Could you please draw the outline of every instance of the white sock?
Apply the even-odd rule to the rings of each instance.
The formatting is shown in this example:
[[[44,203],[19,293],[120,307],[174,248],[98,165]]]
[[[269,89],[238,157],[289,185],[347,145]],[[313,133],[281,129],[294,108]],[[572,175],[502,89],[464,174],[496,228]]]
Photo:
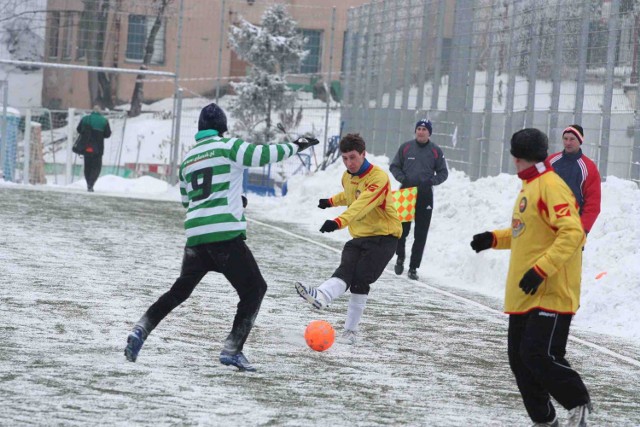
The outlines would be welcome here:
[[[344,325],[345,330],[352,330],[357,331],[360,320],[362,315],[365,308],[368,295],[360,294],[351,294],[348,306],[347,313],[347,317]]]
[[[324,295],[327,300],[327,304],[330,304],[333,300],[337,298],[346,292],[347,285],[343,280],[336,277],[331,277],[319,286],[317,289],[319,291]]]

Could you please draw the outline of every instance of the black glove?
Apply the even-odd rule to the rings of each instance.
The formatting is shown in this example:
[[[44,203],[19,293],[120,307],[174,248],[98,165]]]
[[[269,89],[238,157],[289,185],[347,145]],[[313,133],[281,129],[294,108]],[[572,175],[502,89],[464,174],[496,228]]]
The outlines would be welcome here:
[[[519,284],[519,286],[523,291],[526,294],[534,295],[540,285],[544,280],[532,267],[524,274]]]
[[[472,248],[477,253],[484,250],[489,249],[493,246],[493,233],[489,232],[485,232],[483,233],[477,234],[473,236],[473,240],[470,244]]]
[[[243,195],[241,195],[242,202],[243,208],[247,208],[246,207],[248,203],[248,198]]]
[[[332,206],[329,200],[330,199],[319,199],[319,201],[318,208],[323,209],[325,209]]]
[[[322,226],[320,230],[320,232],[324,233],[327,232],[332,232],[338,229],[338,224],[336,221],[330,220],[326,220],[324,224]]]
[[[319,140],[315,138],[311,137],[301,137],[292,142],[299,146],[299,152],[311,146],[319,144]]]

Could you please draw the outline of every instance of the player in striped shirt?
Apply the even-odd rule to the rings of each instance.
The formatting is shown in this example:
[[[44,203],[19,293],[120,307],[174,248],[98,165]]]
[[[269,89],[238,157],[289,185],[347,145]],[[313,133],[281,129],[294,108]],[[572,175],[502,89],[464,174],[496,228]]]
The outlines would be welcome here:
[[[128,360],[134,362],[148,334],[175,308],[187,299],[207,272],[212,271],[224,274],[236,291],[240,299],[231,331],[225,341],[220,357],[221,364],[235,366],[244,371],[256,371],[242,353],[244,344],[251,330],[267,289],[267,285],[251,252],[245,243],[246,235],[246,225],[242,192],[243,174],[244,169],[282,161],[319,142],[316,138],[299,138],[292,143],[261,145],[251,144],[239,139],[223,136],[227,129],[227,120],[224,111],[213,102],[202,109],[200,116],[195,146],[187,153],[179,171],[180,188],[183,206],[187,209],[185,227],[187,239],[180,276],[169,290],[154,303],[139,320],[128,337],[125,355]]]

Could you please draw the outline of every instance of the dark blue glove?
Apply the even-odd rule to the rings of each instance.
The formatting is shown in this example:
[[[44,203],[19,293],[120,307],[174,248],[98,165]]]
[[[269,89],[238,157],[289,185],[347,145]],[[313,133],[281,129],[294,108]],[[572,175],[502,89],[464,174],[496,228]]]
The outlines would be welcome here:
[[[337,222],[332,220],[326,220],[324,224],[322,226],[320,230],[320,232],[324,233],[327,232],[332,232],[338,229],[339,227]]]
[[[472,240],[470,244],[473,250],[475,250],[477,254],[481,251],[491,248],[493,245],[493,233],[489,232],[486,232],[474,235]]]
[[[428,177],[430,178],[422,178],[420,181],[420,185],[426,185],[430,187],[433,187],[433,177]]]
[[[532,267],[524,274],[519,284],[519,286],[523,291],[526,294],[534,295],[540,285],[544,280]]]
[[[323,209],[325,209],[332,206],[329,200],[330,199],[319,199],[319,201],[318,208]]]
[[[247,208],[246,207],[248,203],[248,199],[243,195],[241,195],[242,202],[243,208]]]

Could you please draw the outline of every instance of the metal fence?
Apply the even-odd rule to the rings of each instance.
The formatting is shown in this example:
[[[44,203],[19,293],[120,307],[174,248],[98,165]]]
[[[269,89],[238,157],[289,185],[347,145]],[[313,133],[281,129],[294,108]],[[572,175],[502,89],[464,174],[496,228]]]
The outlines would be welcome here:
[[[640,2],[625,0],[378,0],[351,10],[348,19],[345,53],[343,119],[345,132],[359,132],[366,138],[370,152],[393,157],[400,143],[413,137],[414,124],[420,118],[429,116],[434,126],[433,141],[442,147],[450,165],[474,178],[515,171],[509,157],[508,142],[513,132],[524,127],[536,127],[549,134],[551,151],[562,150],[561,131],[570,124],[577,123],[585,128],[584,153],[596,161],[603,177],[611,175],[640,182],[640,98],[638,91],[640,28]]]

